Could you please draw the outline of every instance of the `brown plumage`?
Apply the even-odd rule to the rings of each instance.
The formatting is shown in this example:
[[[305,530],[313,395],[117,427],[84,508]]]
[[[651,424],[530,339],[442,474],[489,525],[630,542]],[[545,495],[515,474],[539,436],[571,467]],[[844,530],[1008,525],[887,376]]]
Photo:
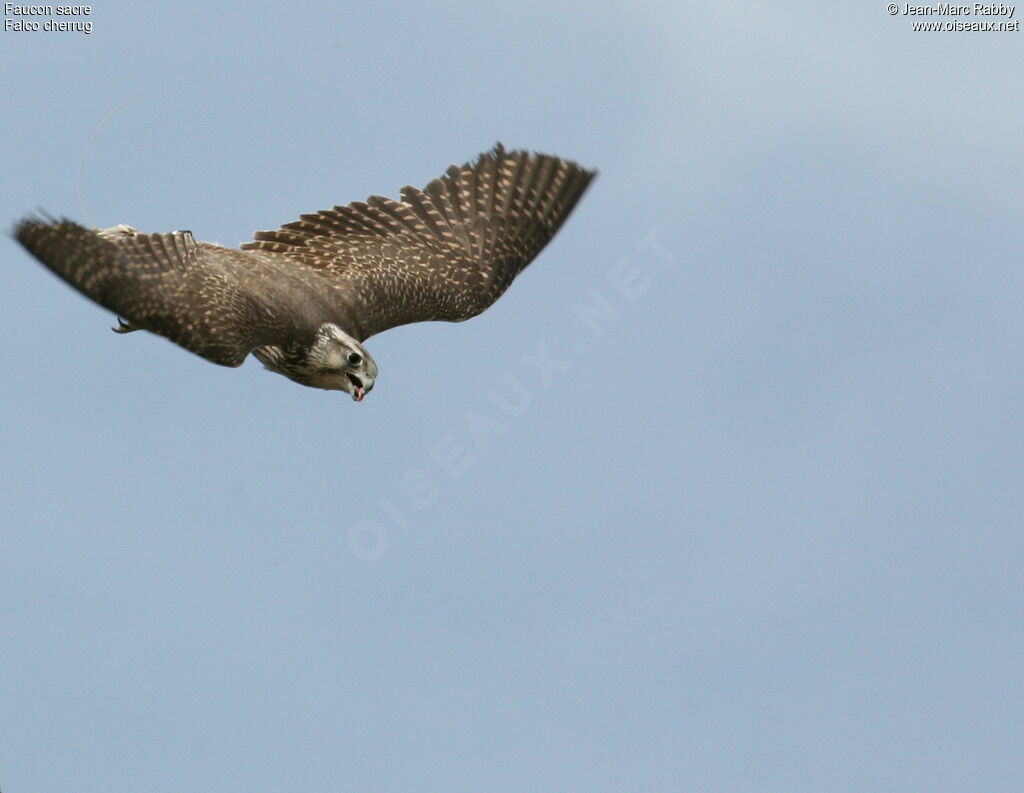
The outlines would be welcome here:
[[[260,231],[239,250],[196,241],[190,232],[143,235],[125,226],[93,231],[68,220],[24,219],[15,226],[14,237],[48,268],[91,299],[128,320],[122,330],[148,329],[215,363],[238,367],[251,351],[270,368],[307,385],[347,390],[360,400],[377,371],[344,374],[334,353],[372,360],[359,343],[374,334],[402,324],[431,320],[464,321],[493,303],[550,240],[571,211],[595,174],[567,160],[522,151],[506,152],[500,144],[470,164],[452,167],[422,190],[404,186],[400,202],[378,196],[309,214],[274,231]]]

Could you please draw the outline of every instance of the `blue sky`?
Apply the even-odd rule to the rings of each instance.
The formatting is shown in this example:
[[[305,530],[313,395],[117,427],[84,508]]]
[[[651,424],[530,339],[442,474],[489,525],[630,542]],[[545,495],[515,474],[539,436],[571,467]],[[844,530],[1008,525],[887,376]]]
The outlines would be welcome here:
[[[201,239],[233,245],[309,211],[425,182],[499,141],[574,158],[602,173],[560,235],[492,309],[468,323],[408,325],[369,340],[381,377],[365,402],[299,387],[251,362],[236,371],[213,366],[155,336],[111,334],[114,318],[54,279],[8,238],[2,239],[0,439],[0,782],[5,793],[357,791],[622,792],[1018,791],[1024,783],[1024,625],[1019,572],[1024,561],[1022,255],[1022,33],[911,32],[911,19],[877,4],[787,2],[480,5],[476,3],[136,4],[99,0],[90,33],[2,32],[1,218],[8,224],[38,207],[102,227],[124,222],[146,231],[190,229]],[[102,118],[129,100],[104,126],[83,166],[83,155]]]

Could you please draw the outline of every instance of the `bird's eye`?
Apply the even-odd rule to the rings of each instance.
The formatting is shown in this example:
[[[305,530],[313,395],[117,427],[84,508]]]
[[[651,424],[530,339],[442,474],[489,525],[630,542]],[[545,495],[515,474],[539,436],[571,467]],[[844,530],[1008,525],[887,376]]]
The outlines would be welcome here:
[[[347,356],[347,360],[350,365],[354,366],[358,366],[362,361],[362,357],[359,353],[353,352],[349,352]]]

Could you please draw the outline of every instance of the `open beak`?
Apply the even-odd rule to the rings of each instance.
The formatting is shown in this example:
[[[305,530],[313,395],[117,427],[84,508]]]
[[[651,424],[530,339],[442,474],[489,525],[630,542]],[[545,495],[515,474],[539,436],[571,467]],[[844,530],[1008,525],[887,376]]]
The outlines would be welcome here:
[[[350,373],[345,374],[353,386],[351,392],[354,401],[361,402],[365,396],[366,390],[364,389],[362,381],[356,376]]]

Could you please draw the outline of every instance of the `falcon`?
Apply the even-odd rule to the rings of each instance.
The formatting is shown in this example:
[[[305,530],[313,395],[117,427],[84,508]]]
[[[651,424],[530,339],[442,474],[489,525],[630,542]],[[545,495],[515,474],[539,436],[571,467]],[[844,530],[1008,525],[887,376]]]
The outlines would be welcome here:
[[[118,315],[118,333],[147,329],[216,364],[237,368],[251,352],[267,369],[308,387],[348,392],[357,403],[373,388],[379,369],[362,343],[376,333],[405,324],[429,320],[464,321],[487,309],[554,236],[597,173],[570,161],[544,154],[505,150],[500,144],[471,163],[452,167],[421,190],[407,186],[400,190],[401,201],[378,196],[305,215],[275,230],[255,232],[254,240],[234,249],[197,241],[189,231],[145,234],[123,224],[109,229],[88,229],[67,219],[28,217],[15,224],[13,236],[44,265],[78,291]]]

